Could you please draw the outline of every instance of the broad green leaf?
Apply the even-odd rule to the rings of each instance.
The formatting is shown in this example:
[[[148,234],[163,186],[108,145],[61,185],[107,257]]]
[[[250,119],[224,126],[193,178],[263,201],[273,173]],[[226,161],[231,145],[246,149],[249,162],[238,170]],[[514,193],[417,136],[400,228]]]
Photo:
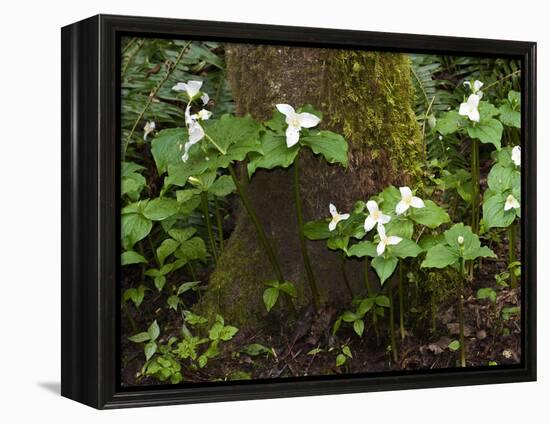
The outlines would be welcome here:
[[[141,343],[150,340],[151,337],[150,336],[148,332],[142,332],[127,338],[129,340],[136,343]]]
[[[445,244],[440,244],[435,246],[434,246],[428,250],[425,260],[421,264],[421,268],[444,268],[450,265],[457,263],[459,259],[459,255],[457,251]]]
[[[136,308],[139,308],[144,298],[145,292],[147,290],[145,286],[141,285],[137,288],[132,288],[125,290],[124,294],[123,295],[123,301],[126,301],[131,300],[134,304]]]
[[[295,285],[290,282],[283,282],[285,283],[279,285],[279,290],[285,293],[294,298],[297,298],[298,294]]]
[[[148,202],[143,211],[143,215],[147,218],[154,221],[161,221],[177,213],[179,209],[178,203],[175,199],[163,197],[159,197],[161,198],[156,198]]]
[[[477,291],[477,296],[476,294],[477,299],[490,299],[492,303],[496,302],[497,295],[495,291],[491,288],[482,288]]]
[[[122,214],[121,219],[122,245],[127,250],[131,250],[136,242],[140,241],[148,235],[152,228],[152,222],[140,213],[131,213],[127,214]]]
[[[359,337],[361,337],[364,331],[364,321],[361,319],[354,321],[353,326],[353,328],[356,333]]]
[[[336,366],[339,367],[345,364],[346,363],[346,359],[345,355],[341,354],[338,354],[336,358]]]
[[[383,256],[376,256],[371,262],[372,267],[374,268],[380,280],[380,284],[383,285],[388,278],[393,274],[398,263],[398,259],[394,257],[386,258]]]
[[[204,324],[208,322],[208,319],[205,318],[201,316],[195,314],[189,311],[184,311],[184,317],[185,321],[191,325],[200,325]]]
[[[180,243],[182,243],[190,238],[196,233],[196,229],[192,227],[186,227],[188,228],[180,229],[175,229],[175,228],[168,231],[168,234],[175,240]]]
[[[186,282],[181,284],[178,288],[177,294],[178,296],[192,289],[200,284],[200,281],[193,281],[191,282]]]
[[[418,243],[420,247],[424,250],[427,250],[432,247],[438,244],[445,243],[445,239],[443,234],[439,234],[435,235],[427,234],[429,235],[423,235],[420,239]]]
[[[333,132],[323,130],[311,135],[300,138],[300,144],[311,148],[314,153],[322,155],[328,163],[338,163],[345,167],[348,165],[348,143],[342,136]]]
[[[146,168],[136,163],[132,162],[121,162],[121,177],[125,177],[133,173],[144,170]]]
[[[367,256],[372,257],[376,257],[377,255],[376,249],[376,245],[370,241],[362,241],[350,247],[347,251],[347,256],[363,257]]]
[[[482,143],[487,144],[493,144],[498,151],[501,147],[501,139],[503,130],[503,126],[497,119],[493,118],[487,118],[489,119],[482,120],[478,123],[472,124],[467,127],[468,135],[472,138],[479,139]]]
[[[146,360],[148,360],[155,354],[157,350],[157,346],[156,342],[152,341],[151,341],[147,343],[144,348],[144,353],[146,357]]]
[[[175,255],[177,258],[184,259],[188,261],[198,259],[204,259],[208,256],[205,244],[202,238],[198,237],[194,237],[190,239],[182,242],[180,246],[176,251]]]
[[[389,223],[385,226],[387,234],[391,234],[391,235],[409,239],[412,238],[414,230],[414,226],[413,222],[409,219],[405,217],[399,216],[391,219]]]
[[[122,177],[121,186],[121,195],[128,195],[131,199],[136,200],[139,196],[139,194],[144,187],[146,183],[145,178],[140,174],[136,173],[132,173],[125,177]]]
[[[413,220],[419,224],[427,226],[429,228],[436,228],[444,223],[450,222],[449,216],[445,210],[430,200],[424,200],[425,208],[411,208],[410,216]]]
[[[516,213],[514,209],[511,209],[505,212],[504,208],[507,196],[502,193],[496,193],[489,197],[484,199],[482,210],[483,210],[483,220],[487,228],[504,228],[509,226],[516,219]]]
[[[180,300],[178,296],[176,295],[170,295],[172,296],[168,297],[167,302],[168,306],[175,311],[177,311],[178,306],[180,302]]]
[[[208,191],[216,179],[217,175],[215,170],[211,170],[195,176],[190,176],[188,180],[194,187],[196,187],[199,192],[204,192]]]
[[[362,299],[359,304],[357,310],[357,314],[361,317],[363,317],[367,312],[371,310],[375,303],[375,299],[370,297],[368,298]]]
[[[353,322],[358,319],[358,316],[354,313],[350,311],[345,311],[342,315],[342,320],[349,323]]]
[[[473,260],[482,257],[486,257],[495,258],[497,257],[495,253],[489,248],[485,246],[482,246],[474,248],[464,252],[464,259],[469,260]]]
[[[505,103],[499,107],[500,115],[500,121],[505,125],[510,127],[521,128],[521,113],[518,111],[513,109],[509,103]]]
[[[493,104],[486,101],[481,101],[478,108],[480,115],[480,120],[482,121],[489,118],[499,115],[500,111]]]
[[[459,115],[457,111],[450,111],[442,114],[437,120],[435,128],[439,133],[443,135],[447,135],[456,132],[460,128],[462,120],[461,116]]]
[[[383,307],[389,308],[390,306],[390,300],[387,296],[381,295],[378,296],[374,298],[376,305]]]
[[[250,356],[258,356],[264,354],[272,354],[271,350],[268,348],[262,345],[257,343],[252,343],[254,344],[247,345],[243,350],[243,352]]]
[[[171,239],[165,239],[161,244],[156,250],[159,263],[162,267],[166,258],[170,255],[175,252],[175,250],[179,247],[180,243],[178,241]]]
[[[455,351],[459,349],[460,347],[460,342],[457,340],[453,340],[453,341],[449,343],[448,348],[453,351]]]
[[[276,303],[279,295],[279,290],[278,288],[270,287],[265,290],[263,294],[263,300],[267,311],[269,312],[273,307]]]
[[[313,240],[319,240],[328,239],[332,234],[328,227],[328,222],[324,221],[309,221],[304,226],[304,234],[308,239]]]
[[[230,326],[224,326],[220,332],[219,335],[219,339],[225,341],[231,340],[235,334],[239,331],[236,327]]]
[[[227,175],[223,175],[216,179],[210,187],[209,192],[214,195],[219,197],[223,197],[227,196],[235,191],[236,187],[231,177]]]
[[[399,258],[416,257],[424,250],[413,241],[408,239],[403,239],[396,245],[390,246],[391,251],[392,255]]]
[[[401,199],[401,195],[399,190],[394,186],[392,185],[385,188],[379,195],[382,201],[381,208],[384,213],[389,214],[395,214],[395,208],[397,204]]]
[[[182,162],[181,158],[182,154],[180,147],[184,145],[188,138],[186,129],[182,128],[173,128],[160,131],[156,137],[151,141],[151,151],[157,167],[158,175],[161,175],[168,171],[168,166],[178,164]]]
[[[495,192],[503,192],[511,189],[516,186],[520,186],[521,177],[520,176],[520,172],[510,166],[504,166],[497,162],[492,168],[488,176],[487,182],[490,189]]]
[[[284,136],[277,135],[271,132],[266,132],[261,138],[261,153],[251,153],[250,157],[250,161],[247,166],[249,178],[251,177],[258,168],[271,169],[278,167],[286,168],[293,163],[299,151],[299,144],[288,148],[286,144],[286,140]]]
[[[132,264],[143,263],[147,263],[147,260],[140,254],[134,251],[126,251],[121,254],[121,265],[123,266]]]
[[[158,291],[162,291],[163,288],[166,282],[166,278],[164,275],[160,275],[155,277],[154,278],[154,284]]]
[[[349,346],[344,346],[342,349],[343,354],[350,358],[352,358],[351,348],[350,350]]]
[[[160,329],[156,320],[149,326],[149,327],[147,331],[151,340],[153,341],[157,339],[160,334]]]

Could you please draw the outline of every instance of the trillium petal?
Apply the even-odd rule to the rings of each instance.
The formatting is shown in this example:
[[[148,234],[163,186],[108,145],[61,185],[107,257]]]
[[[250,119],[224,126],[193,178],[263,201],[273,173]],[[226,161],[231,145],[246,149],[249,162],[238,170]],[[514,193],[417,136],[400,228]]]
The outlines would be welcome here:
[[[381,224],[388,224],[386,223],[390,222],[391,218],[389,215],[381,214],[380,218],[378,222]]]
[[[479,112],[477,108],[475,108],[468,113],[468,117],[471,121],[475,122],[479,122],[480,118],[480,116]]]
[[[286,143],[288,148],[289,148],[297,144],[299,140],[299,132],[300,132],[299,128],[288,126],[286,130]]]
[[[201,109],[197,114],[199,119],[203,120],[207,120],[212,116],[212,112],[209,111],[205,109]]]
[[[390,245],[395,245],[401,242],[402,240],[402,238],[397,236],[391,236],[387,238],[387,244]]]
[[[338,222],[333,219],[329,224],[329,231],[334,231],[335,227],[336,228],[337,223]]]
[[[425,207],[423,200],[418,197],[414,196],[411,201],[411,206],[413,206],[415,208],[421,208]]]
[[[520,166],[521,164],[521,150],[520,146],[515,146],[512,150],[511,154],[511,158],[514,163],[516,166]]]
[[[329,209],[330,213],[333,217],[336,215],[337,215],[337,210],[334,204],[330,203],[329,205]]]
[[[467,102],[469,105],[477,108],[478,104],[479,106],[480,97],[475,94],[471,94],[468,98]]]
[[[466,87],[470,88],[471,86],[471,82],[469,81],[464,81],[463,85]]]
[[[386,235],[385,228],[384,226],[379,224],[377,228],[377,231],[382,241],[386,239]]]
[[[399,188],[402,198],[404,199],[412,197],[412,192],[410,188],[406,186],[405,187],[401,187]]]
[[[293,115],[295,114],[295,110],[294,109],[291,105],[285,104],[277,104],[276,107],[279,112],[286,116]]]
[[[521,207],[520,206],[519,202],[515,199],[513,195],[509,195],[507,198],[504,206],[504,210],[507,211],[511,209],[518,209]]]
[[[205,93],[201,96],[201,100],[203,103],[203,105],[207,105],[209,103],[210,99],[209,95],[206,93]]]
[[[367,210],[368,210],[370,214],[372,214],[380,210],[379,209],[377,202],[372,200],[368,200],[366,204]]]
[[[376,251],[377,251],[377,255],[380,256],[384,253],[385,249],[385,243],[382,241],[381,240],[377,246]]]
[[[350,216],[350,214],[341,214],[340,216],[340,220],[347,220]]]
[[[399,201],[395,209],[397,215],[400,215],[404,213],[409,207],[409,205],[403,201]]]
[[[371,215],[369,215],[365,220],[364,224],[364,228],[366,232],[368,232],[376,225],[376,221],[373,219]]]
[[[188,130],[189,139],[188,143],[192,144],[191,145],[195,144],[203,138],[205,134],[203,129],[201,125],[196,122],[192,122]]]
[[[470,110],[469,105],[466,103],[461,103],[459,109],[459,115],[464,116],[468,115],[468,114]]]
[[[478,92],[484,84],[484,83],[478,80],[475,80],[474,83],[474,92]]]
[[[178,83],[172,87],[172,90],[177,91],[187,91],[187,84],[182,82],[180,82]]]
[[[483,98],[483,92],[481,91],[479,91],[476,93],[480,100]]]
[[[301,127],[307,128],[311,128],[314,127],[319,124],[320,120],[320,118],[310,113],[304,112],[299,114],[298,113],[297,117]]]
[[[187,94],[188,94],[190,98],[192,98],[197,95],[201,88],[203,83],[202,81],[190,80],[192,81],[188,81],[187,86]]]

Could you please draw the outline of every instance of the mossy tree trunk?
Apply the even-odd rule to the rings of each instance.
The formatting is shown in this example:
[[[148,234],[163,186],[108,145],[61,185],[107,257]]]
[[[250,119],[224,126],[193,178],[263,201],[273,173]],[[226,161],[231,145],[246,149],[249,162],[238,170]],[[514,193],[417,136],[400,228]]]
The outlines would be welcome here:
[[[301,194],[305,221],[322,219],[329,216],[328,205],[333,202],[340,211],[348,211],[357,200],[365,200],[390,184],[409,184],[415,177],[415,165],[419,163],[421,144],[420,135],[413,111],[413,95],[408,58],[402,54],[273,46],[226,45],[227,74],[235,96],[237,114],[249,114],[262,121],[270,118],[277,103],[287,103],[297,107],[310,103],[323,112],[323,118],[320,126],[341,133],[350,143],[349,168],[326,164],[323,159],[303,150],[300,160]],[[204,313],[211,311],[220,312],[230,323],[242,326],[258,324],[266,313],[262,302],[263,282],[274,278],[269,262],[260,247],[253,227],[245,211],[240,208],[236,220],[236,228],[230,237],[211,277],[209,287],[200,307]],[[241,178],[282,266],[285,279],[294,282],[306,303],[310,302],[311,296],[300,251],[294,198],[292,169],[258,170],[249,183],[241,168]],[[338,306],[349,302],[350,298],[342,277],[340,253],[328,251],[324,241],[308,243],[309,253],[322,300]],[[345,267],[353,289],[357,295],[364,289],[363,263],[350,261]]]

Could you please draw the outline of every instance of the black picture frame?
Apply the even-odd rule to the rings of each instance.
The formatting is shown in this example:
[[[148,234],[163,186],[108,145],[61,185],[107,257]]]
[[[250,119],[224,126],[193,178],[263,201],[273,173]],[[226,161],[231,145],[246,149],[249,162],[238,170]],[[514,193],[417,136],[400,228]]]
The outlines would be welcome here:
[[[525,42],[296,27],[123,16],[98,15],[62,28],[62,337],[61,395],[96,408],[113,408],[343,393],[531,381],[536,379],[536,42]],[[206,385],[121,389],[118,379],[119,367],[117,334],[119,303],[117,278],[119,271],[119,173],[120,161],[118,137],[118,124],[120,104],[118,71],[120,38],[125,35],[269,43],[306,46],[350,48],[406,52],[451,54],[473,56],[506,56],[521,59],[522,71],[522,235],[522,360],[518,366],[507,366],[377,374],[354,376],[219,383]]]

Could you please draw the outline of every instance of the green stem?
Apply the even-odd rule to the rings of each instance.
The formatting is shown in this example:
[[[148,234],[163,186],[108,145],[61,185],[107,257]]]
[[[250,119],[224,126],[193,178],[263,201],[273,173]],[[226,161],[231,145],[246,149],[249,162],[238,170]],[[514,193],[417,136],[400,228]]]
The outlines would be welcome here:
[[[193,281],[197,281],[197,276],[193,267],[190,261],[186,264],[187,266],[187,268],[190,275],[193,280]]]
[[[215,140],[206,133],[205,134],[205,138],[212,143],[217,150],[223,155],[225,155],[227,152],[219,146]]]
[[[303,230],[304,226],[299,181],[299,154],[297,154],[294,163],[294,189],[296,209],[300,246],[307,277],[312,294],[315,309],[318,311],[320,307],[320,299],[319,292],[310,261],[308,253],[306,241]]]
[[[399,272],[398,289],[399,307],[400,317],[399,315],[400,323],[400,332],[401,340],[404,340],[405,337],[404,318],[405,313],[404,308],[403,280],[403,263],[402,259],[399,259]]]
[[[217,225],[219,242],[219,246],[220,254],[224,247],[223,224],[219,203],[219,202],[216,196],[214,198],[215,206],[216,225]]]
[[[463,298],[463,292],[464,270],[464,261],[462,258],[459,260],[460,268],[460,275],[457,287],[458,314],[459,322],[460,346],[460,363],[461,367],[466,367],[466,352],[464,336],[464,321]]]
[[[364,277],[367,294],[370,298],[374,295],[372,286],[371,285],[369,277],[369,268],[370,268],[368,256],[364,256]],[[376,303],[372,308],[373,324],[377,339],[379,338],[378,319],[376,311],[377,308]]]
[[[390,302],[390,324],[389,328],[391,348],[393,361],[396,363],[398,362],[397,347],[394,328],[395,328],[394,313],[393,288],[392,287],[391,282],[388,282],[388,295]]]
[[[214,259],[214,263],[217,264],[218,257],[217,253],[216,244],[212,227],[208,205],[208,196],[207,192],[202,192],[201,197],[203,213],[206,223],[212,254]]]
[[[516,261],[515,248],[515,238],[516,226],[514,220],[508,229],[508,257],[509,265]],[[510,274],[510,278],[511,288],[513,289],[517,288],[517,278],[515,274],[514,269],[509,269]]]
[[[480,177],[479,164],[479,141],[475,139],[472,140],[471,153],[471,172],[472,182],[471,201],[472,205],[471,216],[471,224],[472,230],[475,234],[479,233],[479,182]]]
[[[284,283],[284,277],[274,251],[269,242],[262,226],[260,223],[255,211],[252,206],[247,194],[240,182],[232,165],[229,164],[228,169],[235,185],[242,202],[254,226],[261,245],[267,255],[277,279],[280,284]],[[285,299],[287,299],[287,303],[291,313],[295,315],[295,310],[291,297],[285,293]]]
[[[347,274],[345,264],[346,266],[346,258],[345,253],[343,253],[341,263],[341,270],[343,279],[352,300],[354,298],[354,294],[349,280]]]

